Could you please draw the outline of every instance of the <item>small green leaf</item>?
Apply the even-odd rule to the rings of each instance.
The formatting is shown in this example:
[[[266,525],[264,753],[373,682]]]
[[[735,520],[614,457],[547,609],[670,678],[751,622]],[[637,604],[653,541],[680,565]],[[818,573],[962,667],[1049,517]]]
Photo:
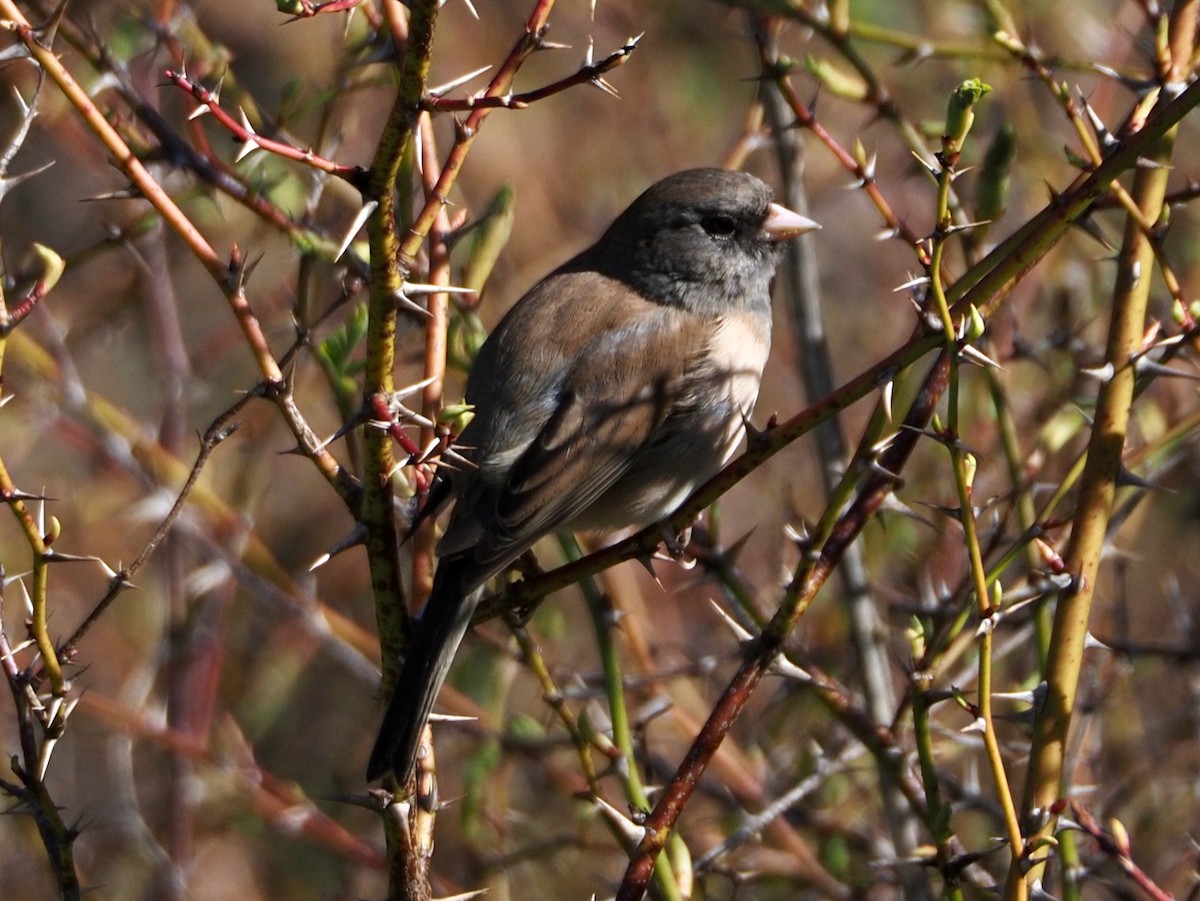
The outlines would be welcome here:
[[[467,234],[464,240],[467,258],[460,280],[461,286],[481,294],[503,249],[510,238],[515,216],[515,192],[511,186],[505,185],[496,193],[485,212]]]

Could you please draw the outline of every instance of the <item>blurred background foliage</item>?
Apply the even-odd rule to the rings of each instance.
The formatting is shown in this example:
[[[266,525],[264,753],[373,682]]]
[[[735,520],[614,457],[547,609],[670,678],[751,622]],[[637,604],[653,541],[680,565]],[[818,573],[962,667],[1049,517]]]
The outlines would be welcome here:
[[[378,818],[354,804],[379,712],[374,610],[364,554],[356,547],[309,571],[354,528],[344,506],[295,446],[273,406],[258,401],[238,412],[239,430],[216,449],[170,539],[86,637],[70,675],[82,699],[48,769],[54,799],[81,831],[76,846],[82,880],[104,898],[351,898],[384,894]],[[120,565],[136,557],[167,511],[209,423],[259,380],[229,307],[184,246],[135,199],[95,199],[127,184],[51,85],[11,173],[55,161],[50,170],[11,188],[0,209],[7,294],[37,273],[29,248],[43,243],[67,261],[62,278],[9,344],[4,362],[0,454],[21,490],[42,495],[63,528],[54,548]],[[291,22],[269,2],[75,2],[53,46],[223,256],[236,244],[255,264],[249,296],[277,358],[295,342],[297,321],[318,324],[289,367],[299,405],[318,435],[331,436],[357,402],[362,269],[319,252],[212,188],[147,130],[80,46],[97,42],[172,131],[322,240],[337,243],[361,205],[351,186],[258,150],[237,163],[238,144],[210,115],[188,122],[196,102],[162,76],[181,67],[213,89],[223,73],[222,106],[327,157],[366,167],[393,96],[392,66],[364,10]],[[780,181],[770,143],[747,135],[761,83],[748,10],[714,2],[560,1],[548,37],[571,48],[536,54],[518,76],[519,91],[570,75],[593,43],[597,58],[644,32],[632,60],[608,76],[620,100],[585,85],[488,119],[452,195],[453,210],[479,215],[501,190],[512,191],[513,227],[476,310],[486,328],[539,276],[584,246],[647,184],[677,169],[736,160],[774,185]],[[1118,817],[1131,833],[1136,860],[1162,886],[1185,896],[1195,885],[1200,773],[1200,503],[1195,382],[1161,377],[1137,401],[1126,464],[1155,488],[1124,493],[1098,591],[1085,663],[1070,779],[1098,818]],[[844,148],[861,142],[895,215],[921,236],[933,229],[934,187],[896,126],[903,121],[936,149],[949,93],[968,76],[990,83],[954,186],[971,206],[986,148],[1003,127],[1016,136],[1009,195],[985,242],[1007,235],[1076,175],[1077,141],[1056,97],[989,39],[988,3],[854,2],[851,44],[889,96],[887,116],[803,72],[806,55],[857,82],[835,48],[792,20],[778,34],[821,123]],[[437,730],[442,796],[434,869],[440,895],[487,885],[492,898],[583,898],[610,893],[626,861],[593,807],[573,798],[582,785],[572,748],[498,621],[470,638],[443,709],[481,719]],[[681,823],[694,858],[733,834],[743,818],[818,773],[803,801],[697,875],[695,898],[762,898],[895,896],[903,869],[940,892],[938,874],[901,861],[881,808],[879,770],[839,717],[802,684],[772,677],[757,694]],[[1103,346],[1120,218],[1097,211],[1026,278],[988,330],[1035,499],[1054,491],[1084,446]],[[738,644],[708,603],[728,593],[705,569],[657,564],[662,588],[633,563],[606,573],[647,783],[666,780],[740,658]],[[809,140],[805,173],[810,214],[825,226],[813,245],[838,384],[902,344],[916,323],[905,283],[919,271],[913,249],[881,232],[879,216],[837,159]],[[865,557],[895,691],[895,741],[905,768],[913,767],[907,701],[915,621],[931,629],[966,573],[960,526],[938,510],[957,505],[944,449],[929,441],[910,462],[895,504],[865,530]],[[1023,39],[1051,59],[1055,75],[1114,129],[1132,104],[1129,89],[1095,67],[1145,74],[1150,46],[1142,3],[1008,4]],[[786,531],[823,510],[817,451],[803,439],[721,500],[715,541],[742,544],[734,562],[752,608],[768,613],[800,553]],[[1001,825],[970,713],[949,700],[933,716],[940,781],[964,850],[992,850]],[[541,607],[529,626],[571,705],[597,729],[607,725],[595,636],[578,591],[563,591]],[[530,0],[451,0],[440,13],[431,85],[503,59],[522,28]],[[1012,540],[1012,485],[987,384],[977,369],[964,375],[962,438],[980,460],[975,485],[985,539]],[[857,699],[862,680],[838,586],[832,580],[791,641],[794,661],[826,671]],[[0,898],[44,898],[54,891],[32,821],[0,818]],[[782,302],[756,422],[804,408],[791,311]],[[69,635],[105,591],[109,577],[95,562],[52,567],[51,633]],[[1004,624],[997,637],[997,691],[1031,690],[1039,656],[1032,623],[1041,601]],[[25,636],[21,581],[29,548],[9,516],[0,520],[4,628],[15,643]],[[1174,205],[1164,249],[1186,293],[1199,282],[1194,204]],[[7,135],[38,82],[32,65],[10,56],[1,70],[0,124]],[[1010,777],[1021,784],[1028,702],[997,700]],[[1087,897],[1132,897],[1118,868],[1086,848]],[[406,316],[398,340],[398,382],[421,379],[422,320]],[[975,669],[969,628],[932,687],[972,691]],[[1199,168],[1195,119],[1183,123],[1171,189],[1186,191]],[[1006,851],[985,854],[966,879],[973,898],[1006,870]],[[1156,275],[1149,315],[1174,330],[1171,298]],[[860,402],[840,420],[853,441],[872,407]],[[0,715],[5,751],[17,747],[8,705]],[[32,20],[49,19],[50,3],[20,3]],[[354,440],[333,445],[340,461],[356,466]],[[454,122],[438,117],[438,142],[448,147]],[[561,559],[559,546],[547,542],[541,564]],[[1175,367],[1196,375],[1194,348]],[[455,372],[445,397],[461,397],[461,372]],[[172,470],[154,447],[184,462]]]

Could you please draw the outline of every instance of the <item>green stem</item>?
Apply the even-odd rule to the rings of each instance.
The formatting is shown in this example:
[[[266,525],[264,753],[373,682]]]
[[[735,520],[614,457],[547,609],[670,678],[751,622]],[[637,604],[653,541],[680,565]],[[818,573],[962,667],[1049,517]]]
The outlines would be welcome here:
[[[616,768],[628,803],[638,810],[649,811],[651,804],[638,772],[619,656],[612,635],[614,611],[610,600],[591,579],[585,579],[580,584],[592,623],[600,656],[605,692],[609,705],[613,744],[622,756]],[[676,901],[683,901],[671,861],[687,851],[676,834],[668,847],[668,856],[660,856],[656,862],[653,887],[659,896]],[[569,561],[582,558],[581,548],[571,536],[560,536],[560,545]]]
[[[1027,818],[1036,818],[1036,838],[1046,840],[1053,832],[1057,818],[1049,813],[1053,804],[1066,793],[1066,751],[1071,715],[1074,708],[1088,626],[1103,546],[1114,501],[1136,382],[1134,358],[1141,349],[1150,283],[1149,273],[1155,256],[1149,239],[1133,216],[1127,218],[1120,256],[1105,360],[1113,372],[1099,390],[1092,434],[1081,479],[1078,506],[1065,559],[1068,571],[1074,575],[1071,585],[1059,595],[1046,671],[1047,696],[1036,716],[1023,809]],[[1152,165],[1137,168],[1131,193],[1148,219],[1157,219],[1165,195],[1176,128],[1169,129],[1144,155]],[[1042,857],[1022,881],[1015,874],[1009,879],[1008,897],[1014,897],[1015,883],[1040,878],[1045,861]]]
[[[425,89],[439,5],[436,0],[410,0],[408,7],[408,41],[400,70],[396,97],[383,129],[369,175],[364,201],[378,204],[366,224],[371,252],[364,385],[364,404],[379,395],[390,396],[394,391],[395,340],[397,324],[397,297],[407,273],[407,261],[401,261],[394,195],[405,151],[413,140],[416,111]],[[400,568],[391,479],[394,462],[392,441],[388,431],[368,428],[365,435],[363,491],[359,520],[366,532],[366,547],[381,647],[383,682],[381,697],[392,696],[408,634],[408,621]],[[389,899],[429,898],[428,856],[432,843],[422,840],[423,829],[405,829],[398,810],[394,805],[383,815],[389,872]]]

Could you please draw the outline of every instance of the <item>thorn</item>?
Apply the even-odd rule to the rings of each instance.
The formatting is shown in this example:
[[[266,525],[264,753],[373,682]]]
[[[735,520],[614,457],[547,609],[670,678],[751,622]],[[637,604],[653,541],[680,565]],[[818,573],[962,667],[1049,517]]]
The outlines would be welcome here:
[[[89,87],[87,93],[89,97],[93,99],[106,90],[110,89],[119,90],[120,83],[115,74],[109,72],[102,75]]]
[[[663,588],[663,584],[660,579],[653,566],[653,556],[648,556],[640,555],[634,558],[649,574],[655,583],[661,588]]]
[[[308,572],[313,572],[344,551],[363,543],[366,537],[366,528],[359,524],[340,540],[327,552],[322,554],[309,565]]]
[[[1139,356],[1135,361],[1134,366],[1136,374],[1140,376],[1147,375],[1180,378],[1192,380],[1200,380],[1200,375],[1173,368],[1151,360],[1143,356]]]
[[[28,493],[20,490],[15,489],[3,496],[5,501],[35,501],[40,502],[48,499],[44,495]]]
[[[416,425],[422,428],[434,429],[436,425],[432,420],[413,411],[405,407],[401,407],[398,411],[398,417],[406,423]]]
[[[881,386],[881,402],[883,406],[886,418],[888,422],[894,422],[893,411],[893,396],[895,383],[894,379],[890,379]]]
[[[784,525],[784,536],[802,550],[806,550],[810,548],[812,542],[807,523],[801,522],[799,528],[793,525],[789,522]]]
[[[1111,380],[1115,373],[1115,366],[1110,362],[1099,368],[1080,368],[1080,373],[1099,380],[1103,382],[1107,382]]]
[[[433,436],[418,456],[417,462],[423,463],[429,460],[434,454],[441,444],[441,438],[438,436]]]
[[[60,697],[55,697],[50,700],[49,706],[45,708],[46,720],[48,724],[54,722],[57,716],[59,711],[62,707],[64,699]]]
[[[243,128],[247,134],[247,138],[240,148],[234,159],[235,164],[240,162],[251,153],[260,147],[256,139],[256,134],[243,108],[239,107],[239,112]]]
[[[18,43],[14,44],[0,52],[0,63],[12,60],[29,59],[36,67],[37,63],[33,61],[28,49],[22,44]]]
[[[467,73],[433,88],[427,89],[427,95],[434,98],[440,97],[452,90],[472,80],[492,68],[492,64],[489,64]]]
[[[601,76],[597,76],[591,79],[590,83],[604,92],[617,99],[621,98],[616,88],[614,87]]]
[[[645,834],[645,829],[635,823],[601,798],[593,797],[593,802],[603,816],[621,835],[624,839],[632,845],[636,845]]]
[[[974,638],[980,638],[987,635],[993,634],[1002,617],[994,614],[982,617],[980,622],[974,633]]]
[[[936,178],[939,171],[938,167],[927,160],[914,150],[911,155],[917,160],[930,176]]]
[[[893,293],[897,293],[917,287],[928,285],[931,281],[930,277],[926,275],[920,275],[912,278],[908,281],[899,285],[893,289]]]
[[[960,519],[961,509],[956,506],[949,506],[936,504],[921,500],[916,500],[915,503],[919,505],[935,512],[949,519],[958,521]]]
[[[440,378],[440,376],[435,375],[399,389],[393,393],[392,398],[397,401],[402,400],[417,393]]]
[[[1152,81],[1140,79],[1135,79],[1124,75],[1109,66],[1093,62],[1092,67],[1097,73],[1117,81],[1119,83],[1136,93],[1140,94],[1153,85]]]
[[[487,894],[489,890],[487,888],[483,888],[441,898],[433,899],[433,901],[469,901],[473,899],[481,897]],[[464,1],[470,6],[469,0]]]
[[[991,696],[994,699],[1019,701],[1025,703],[1034,703],[1036,696],[1036,692],[1032,690],[1027,690],[1018,692],[993,692]]]
[[[464,295],[472,295],[476,293],[474,289],[458,286],[441,285],[409,282],[405,281],[400,290],[406,294],[433,294],[442,293]]]
[[[51,160],[34,169],[20,174],[12,176],[0,177],[0,198],[3,198],[11,189],[32,178],[45,172],[55,164],[55,160]]]
[[[811,675],[789,660],[781,651],[774,658],[768,666],[768,671],[787,679],[807,683],[812,681]]]
[[[119,190],[100,194],[89,197],[81,198],[85,202],[89,202],[111,200],[120,200],[141,198],[141,191],[131,185],[129,187]]]
[[[730,565],[736,565],[738,558],[747,545],[757,526],[753,526],[739,538],[729,545],[724,552],[724,556]]]
[[[477,468],[476,464],[471,460],[456,451],[453,445],[442,452],[441,459],[441,463],[448,464],[448,468],[469,469],[473,469]]]
[[[710,604],[721,620],[733,634],[736,640],[741,644],[746,644],[753,640],[753,636],[714,600],[710,598]]]
[[[1096,137],[1105,151],[1109,151],[1120,143],[1111,134],[1099,116],[1094,110],[1084,95],[1082,90],[1077,87],[1080,103]]]
[[[1097,649],[1101,650],[1112,651],[1112,647],[1094,636],[1089,630],[1085,636],[1085,649]]]
[[[1128,470],[1124,465],[1120,465],[1118,472],[1116,484],[1120,487],[1135,487],[1148,490],[1159,490],[1160,486]]]
[[[473,723],[478,721],[478,717],[465,715],[455,715],[449,714],[431,713],[429,717],[429,722],[454,723]]]
[[[424,117],[417,116],[413,129],[413,140],[414,162],[416,171],[424,171],[423,150],[424,145],[423,132],[423,125]]]
[[[20,588],[24,603],[25,612],[27,617],[32,617],[34,613],[32,599],[24,582],[24,580],[18,580],[18,585]]]
[[[874,181],[877,168],[878,151],[873,151],[863,168],[864,178],[861,180],[864,185],[868,181]]]
[[[980,366],[993,368],[999,371],[1004,371],[1005,368],[972,345],[964,345],[959,352],[959,357],[966,361]]]
[[[981,220],[972,222],[951,225],[949,228],[945,229],[945,234],[950,235],[958,232],[965,231],[983,226],[992,224],[992,220]]]
[[[318,449],[323,450],[328,447],[351,431],[368,421],[364,411],[359,410],[351,419],[341,425],[330,437],[319,443]]]
[[[405,295],[402,288],[402,290],[392,295],[396,302],[398,307],[408,310],[422,316],[431,317],[432,315],[426,308],[418,304]]]
[[[357,234],[378,206],[378,201],[372,200],[365,204],[358,212],[344,236],[342,241],[334,258],[335,262],[341,259]]]
[[[882,477],[893,484],[897,488],[904,486],[904,479],[899,475],[885,468],[875,460],[871,460],[868,464],[868,469],[872,472]]]

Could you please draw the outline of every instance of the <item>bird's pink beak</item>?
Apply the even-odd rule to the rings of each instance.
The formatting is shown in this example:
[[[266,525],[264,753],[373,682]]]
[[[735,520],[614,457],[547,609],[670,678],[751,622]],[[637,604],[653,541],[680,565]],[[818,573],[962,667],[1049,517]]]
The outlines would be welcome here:
[[[784,241],[808,232],[821,229],[820,225],[814,221],[791,210],[777,203],[771,203],[768,209],[768,214],[761,227],[760,236],[773,243]]]

